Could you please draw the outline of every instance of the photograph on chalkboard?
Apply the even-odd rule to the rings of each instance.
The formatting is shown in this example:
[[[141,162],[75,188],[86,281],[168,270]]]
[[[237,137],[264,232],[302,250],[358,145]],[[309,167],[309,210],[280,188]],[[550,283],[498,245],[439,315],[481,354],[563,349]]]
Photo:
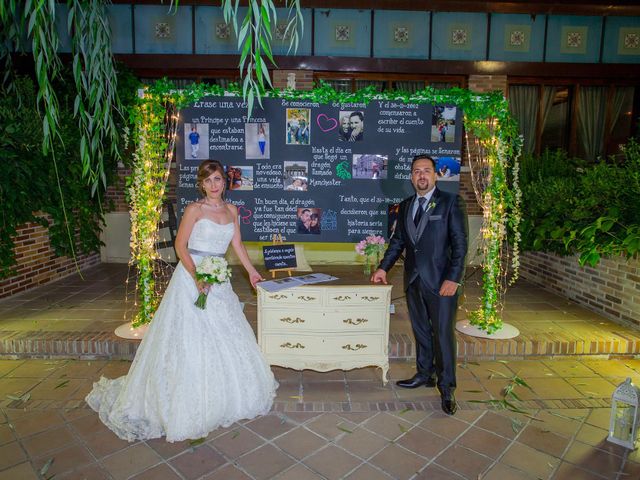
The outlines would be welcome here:
[[[295,109],[293,108],[286,108],[286,145],[310,145],[311,135],[310,109],[306,108]]]
[[[321,234],[321,225],[322,209],[318,208],[297,208],[296,232],[299,234]]]
[[[195,159],[200,160],[205,159],[209,159],[209,124],[203,123],[184,123],[184,131],[185,159]]]
[[[341,141],[347,141],[351,142],[362,141],[364,138],[364,113],[361,111],[339,111],[339,121],[338,138]]]
[[[456,121],[457,107],[435,106],[434,105],[432,114],[431,135],[431,142],[440,142],[453,143],[455,140]]]
[[[253,190],[254,178],[252,166],[226,166],[227,174],[227,188],[230,190]]]
[[[270,139],[269,135],[270,131],[269,127],[269,123],[247,123],[245,126],[245,150],[247,159],[270,159]]]
[[[460,157],[446,156],[434,156],[433,158],[436,162],[436,167],[437,179],[440,181],[460,181],[460,175],[461,159]]]
[[[285,191],[307,191],[308,185],[308,162],[304,161],[284,161],[283,169],[284,173],[283,183]]]
[[[352,179],[366,179],[375,180],[386,179],[388,172],[388,156],[373,154],[354,154],[352,164]]]
[[[387,226],[387,236],[389,239],[394,235],[397,224],[400,203],[395,203],[393,204],[389,204],[387,208],[388,219]]]

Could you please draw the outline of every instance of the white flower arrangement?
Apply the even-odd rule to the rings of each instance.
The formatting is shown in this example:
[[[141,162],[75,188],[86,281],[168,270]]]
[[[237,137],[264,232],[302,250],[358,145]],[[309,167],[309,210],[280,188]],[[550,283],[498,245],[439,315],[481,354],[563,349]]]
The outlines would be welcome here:
[[[228,282],[231,277],[231,271],[226,260],[221,257],[208,256],[203,258],[199,265],[196,268],[196,279],[211,285],[216,284],[220,284]],[[207,293],[202,292],[199,295],[195,303],[198,308],[205,309]]]

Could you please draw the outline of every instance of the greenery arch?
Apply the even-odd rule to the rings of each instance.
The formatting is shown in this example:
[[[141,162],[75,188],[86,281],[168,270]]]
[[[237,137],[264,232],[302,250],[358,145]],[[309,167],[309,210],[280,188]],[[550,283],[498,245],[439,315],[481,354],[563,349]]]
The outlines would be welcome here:
[[[467,150],[474,150],[474,154],[468,156],[478,200],[484,211],[480,242],[482,252],[483,292],[480,308],[470,314],[471,324],[491,334],[501,328],[502,299],[506,288],[509,266],[511,283],[518,277],[519,256],[520,192],[518,181],[518,161],[521,143],[516,124],[510,115],[507,102],[502,93],[478,94],[465,89],[438,90],[429,88],[413,93],[398,91],[377,92],[371,87],[352,93],[338,92],[325,83],[311,91],[273,90],[265,93],[266,96],[295,100],[311,100],[321,103],[368,103],[375,100],[390,100],[408,103],[430,103],[440,105],[455,105],[463,110],[465,126],[468,134]],[[166,190],[177,127],[177,110],[207,95],[243,94],[238,85],[227,89],[215,85],[195,84],[181,91],[168,81],[162,80],[147,89],[133,110],[135,154],[133,171],[130,178],[128,191],[131,205],[132,235],[131,239],[132,263],[138,270],[137,290],[138,306],[133,322],[133,327],[150,323],[161,296],[154,276],[154,262],[160,258],[155,249],[164,194]],[[511,232],[511,249],[506,249],[508,232]]]

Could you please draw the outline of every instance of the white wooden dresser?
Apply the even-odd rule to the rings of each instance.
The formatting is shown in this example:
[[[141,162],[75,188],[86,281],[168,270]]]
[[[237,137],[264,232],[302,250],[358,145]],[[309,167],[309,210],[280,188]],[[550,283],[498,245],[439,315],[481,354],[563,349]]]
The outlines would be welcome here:
[[[339,369],[347,370],[367,366],[381,367],[383,384],[387,384],[387,375],[389,366],[388,353],[389,312],[391,285],[316,285],[289,288],[278,292],[268,292],[258,286],[258,343],[270,364],[296,369],[309,369],[320,371]]]

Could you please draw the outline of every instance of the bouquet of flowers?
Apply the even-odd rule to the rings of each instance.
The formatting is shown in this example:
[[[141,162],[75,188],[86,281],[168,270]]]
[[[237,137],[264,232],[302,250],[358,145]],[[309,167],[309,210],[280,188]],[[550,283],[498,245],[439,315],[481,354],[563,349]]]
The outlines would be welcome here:
[[[203,281],[208,284],[221,284],[229,281],[231,277],[231,271],[226,260],[221,257],[208,256],[203,258],[199,265],[196,268],[196,280]],[[195,303],[196,306],[201,309],[205,309],[207,293],[202,292],[199,295]]]
[[[371,273],[371,264],[374,260],[376,266],[379,262],[381,253],[383,253],[385,249],[385,239],[381,236],[375,235],[367,236],[367,237],[356,245],[355,249],[358,254],[365,256],[365,266],[364,271],[367,275]]]

